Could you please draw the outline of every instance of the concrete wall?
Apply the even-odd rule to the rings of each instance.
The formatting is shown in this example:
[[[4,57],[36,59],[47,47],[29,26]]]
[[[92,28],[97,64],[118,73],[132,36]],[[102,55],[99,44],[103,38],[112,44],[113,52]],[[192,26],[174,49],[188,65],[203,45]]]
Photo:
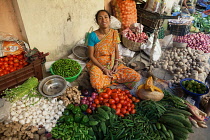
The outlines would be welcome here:
[[[40,51],[45,52],[50,52],[50,54],[47,58],[47,61],[56,60],[60,58],[64,57],[70,54],[71,48],[80,40],[85,37],[85,32],[87,32],[91,26],[94,26],[94,29],[97,29],[97,24],[95,23],[94,16],[96,12],[100,9],[104,9],[104,0],[45,0],[18,0],[17,2],[25,29],[29,44],[32,48],[37,47]]]

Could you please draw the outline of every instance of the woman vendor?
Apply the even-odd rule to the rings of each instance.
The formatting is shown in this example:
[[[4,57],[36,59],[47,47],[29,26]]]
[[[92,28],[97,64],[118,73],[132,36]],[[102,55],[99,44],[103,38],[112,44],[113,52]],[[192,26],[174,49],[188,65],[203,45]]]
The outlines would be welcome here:
[[[104,88],[108,87],[115,83],[121,83],[125,84],[128,88],[132,89],[136,82],[140,80],[140,74],[138,73],[134,70],[125,66],[119,62],[119,55],[118,44],[120,41],[117,30],[111,29],[110,26],[110,14],[105,10],[100,10],[96,13],[95,17],[96,21],[100,28],[94,31],[89,35],[88,42],[88,48],[90,61],[87,63],[87,67],[90,75],[90,82],[93,88],[97,89],[98,92],[102,92]]]

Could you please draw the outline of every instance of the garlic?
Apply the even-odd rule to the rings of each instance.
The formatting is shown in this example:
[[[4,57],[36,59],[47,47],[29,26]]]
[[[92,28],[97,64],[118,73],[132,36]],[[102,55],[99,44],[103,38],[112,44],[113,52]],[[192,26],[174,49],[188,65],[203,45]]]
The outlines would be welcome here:
[[[18,121],[22,124],[25,124],[25,122],[23,119],[21,120]]]
[[[57,114],[60,116],[62,116],[62,112],[60,111],[59,110]]]
[[[43,111],[42,113],[43,115],[44,116],[48,114],[47,111]]]
[[[58,103],[61,105],[63,104],[63,101],[61,100],[60,99]]]

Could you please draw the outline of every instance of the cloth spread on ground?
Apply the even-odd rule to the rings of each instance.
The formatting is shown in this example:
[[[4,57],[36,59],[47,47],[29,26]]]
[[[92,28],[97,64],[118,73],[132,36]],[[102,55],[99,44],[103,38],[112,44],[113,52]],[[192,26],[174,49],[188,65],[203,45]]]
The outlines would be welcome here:
[[[92,87],[100,91],[104,88],[108,87],[115,83],[124,83],[128,88],[132,89],[136,82],[140,80],[140,74],[138,73],[134,70],[123,65],[124,64],[119,64],[117,73],[116,73],[112,75],[113,77],[111,78],[104,74],[102,70],[98,67],[95,65],[94,65],[92,61],[90,61],[87,63],[87,67],[90,75],[90,80]],[[94,46],[94,56],[98,61],[101,64],[108,69],[112,69],[113,65],[114,67],[115,53],[115,44],[116,46],[118,42],[119,43],[117,30],[111,29],[110,29],[109,33],[99,42]]]

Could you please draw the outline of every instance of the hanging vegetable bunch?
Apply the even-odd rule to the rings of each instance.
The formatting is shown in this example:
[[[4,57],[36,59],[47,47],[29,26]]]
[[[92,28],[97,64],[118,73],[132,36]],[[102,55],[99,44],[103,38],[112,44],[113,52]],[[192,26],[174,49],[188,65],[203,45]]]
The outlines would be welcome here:
[[[125,29],[129,27],[132,23],[136,23],[137,21],[137,13],[135,0],[112,0],[111,3],[113,11],[113,13],[116,18],[121,21],[122,25],[122,29]]]

